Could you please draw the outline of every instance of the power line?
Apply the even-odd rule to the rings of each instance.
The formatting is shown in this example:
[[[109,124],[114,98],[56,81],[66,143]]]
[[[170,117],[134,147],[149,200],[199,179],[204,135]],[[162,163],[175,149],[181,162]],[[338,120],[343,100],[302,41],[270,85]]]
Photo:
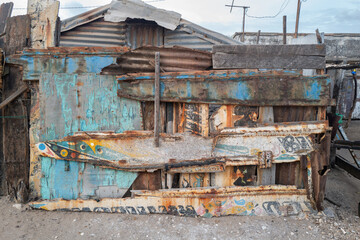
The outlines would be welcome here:
[[[58,9],[79,9],[94,8],[102,7],[105,5],[100,5],[98,6],[82,6],[66,7],[61,7]],[[157,2],[161,2],[166,0],[150,0],[148,1],[143,1],[146,3]],[[13,10],[25,10],[28,8],[13,8]]]
[[[278,16],[281,12],[285,10],[285,9],[288,5],[290,1],[291,0],[284,0],[284,1],[281,6],[278,12],[279,13],[274,14],[276,15],[270,16],[252,16],[247,14],[247,10],[246,12],[246,16],[250,17],[251,18],[274,18]],[[302,1],[306,1],[308,0],[304,0]]]

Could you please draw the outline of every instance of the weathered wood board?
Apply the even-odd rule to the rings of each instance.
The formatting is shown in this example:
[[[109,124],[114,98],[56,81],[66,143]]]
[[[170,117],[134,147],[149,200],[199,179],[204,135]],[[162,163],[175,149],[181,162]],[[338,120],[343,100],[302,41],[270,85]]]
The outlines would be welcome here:
[[[9,3],[4,3],[0,5],[0,37],[4,34],[6,27],[7,20],[11,15],[13,7],[14,4],[11,2],[7,2]]]
[[[168,102],[204,103],[213,104],[235,104],[251,106],[326,106],[330,104],[330,84],[331,80],[326,75],[316,76],[303,76],[294,72],[288,71],[264,71],[244,72],[240,70],[231,70],[227,71],[214,71],[194,72],[162,74],[160,77],[161,83],[161,101]],[[152,73],[143,73],[139,74],[130,74],[118,76],[118,96],[143,101],[154,101],[154,79],[155,75]]]
[[[242,69],[325,69],[325,58],[326,50],[324,44],[318,44],[314,45],[309,44],[305,45],[213,45],[213,69],[233,69],[237,68]]]
[[[102,76],[95,74],[47,74],[43,73],[40,82],[40,92],[39,133],[40,141],[45,141],[59,139],[71,135],[79,131],[107,131],[122,132],[127,130],[142,129],[142,122],[140,102],[118,98],[116,93],[117,85],[115,77],[109,76]],[[126,192],[137,177],[137,173],[100,168],[90,164],[57,160],[47,157],[41,157],[41,198],[46,199],[58,198],[71,199],[95,197],[121,197]]]

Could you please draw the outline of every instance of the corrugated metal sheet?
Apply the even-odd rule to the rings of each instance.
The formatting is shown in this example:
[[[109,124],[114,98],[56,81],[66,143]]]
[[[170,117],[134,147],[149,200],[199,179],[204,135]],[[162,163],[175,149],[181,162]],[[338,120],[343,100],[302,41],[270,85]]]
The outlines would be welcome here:
[[[181,18],[181,14],[173,11],[164,10],[145,3],[144,1],[136,0],[122,0],[120,1],[114,1],[110,4],[110,8],[106,13],[104,17],[106,21],[115,22],[122,22],[128,19],[141,19],[146,20],[152,22],[156,22],[160,26],[172,30],[176,29],[179,24]]]
[[[67,19],[61,21],[61,32],[69,31],[70,30],[74,28],[96,20],[104,17],[104,14],[108,11],[110,4],[108,4],[103,6],[86,12]]]
[[[181,19],[180,24],[175,31],[171,31],[167,30],[165,32],[165,46],[181,46],[201,50],[211,51],[213,45],[222,44],[241,44],[229,37],[225,36],[221,34],[207,29],[193,23],[184,19]]]
[[[217,44],[238,44],[240,43],[227,36],[209,30],[186,20],[182,19],[175,30],[170,30],[158,25],[154,22],[141,19],[132,19],[128,18],[126,21],[114,22],[116,23],[104,21],[104,15],[108,12],[110,5],[105,6],[65,20],[62,23],[61,29],[60,46],[114,46],[125,45],[129,46],[133,49],[143,46],[181,46],[194,49],[201,50],[211,51],[212,45]],[[110,13],[114,16],[115,12]],[[122,17],[126,12],[121,14]]]
[[[74,46],[100,46],[105,47],[122,46],[126,45],[126,24],[123,22],[118,23],[106,22],[102,18],[75,28],[70,31],[66,31],[61,33],[60,40],[60,46],[67,46],[65,47]]]
[[[102,70],[102,74],[122,74],[129,73],[150,72],[154,72],[154,58],[155,52],[160,52],[160,61],[161,69],[166,72],[181,72],[195,70],[206,70],[212,66],[211,56],[208,52],[179,47],[168,48],[162,47],[142,47],[122,55],[117,58],[117,64],[110,65]]]
[[[164,28],[159,26],[156,24],[151,22],[145,21],[132,21],[128,23],[127,24],[127,44],[133,49],[135,49],[144,46],[160,46],[164,45]]]

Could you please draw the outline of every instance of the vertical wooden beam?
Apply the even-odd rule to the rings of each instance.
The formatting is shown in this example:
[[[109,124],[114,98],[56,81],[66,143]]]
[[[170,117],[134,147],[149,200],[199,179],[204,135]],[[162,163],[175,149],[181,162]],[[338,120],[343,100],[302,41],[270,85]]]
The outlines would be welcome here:
[[[258,30],[257,37],[257,44],[259,44],[260,37],[261,31],[262,30]]]
[[[155,98],[154,105],[155,110],[154,117],[154,134],[155,140],[154,138],[155,147],[159,147],[159,143],[160,125],[160,54],[161,53],[157,52],[155,54]]]
[[[283,44],[286,44],[287,28],[287,17],[285,14],[283,17]]]

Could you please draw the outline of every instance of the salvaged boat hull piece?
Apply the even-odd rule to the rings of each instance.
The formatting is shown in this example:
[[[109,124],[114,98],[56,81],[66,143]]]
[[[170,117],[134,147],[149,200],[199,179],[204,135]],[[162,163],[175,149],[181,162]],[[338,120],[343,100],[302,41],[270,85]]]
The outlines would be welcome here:
[[[325,133],[328,128],[327,122],[310,122],[299,124],[295,123],[279,124],[249,128],[243,127],[231,128],[222,130],[213,137],[202,137],[187,133],[168,135],[163,133],[160,147],[156,148],[153,145],[154,140],[152,131],[132,131],[119,134],[111,133],[78,133],[74,136],[60,140],[43,142],[36,145],[41,156],[62,160],[85,162],[108,168],[130,171],[147,171],[157,169],[169,169],[185,167],[198,167],[193,171],[206,172],[214,172],[221,171],[227,165],[237,166],[252,165],[267,165],[263,167],[271,167],[271,163],[279,163],[299,161],[300,157],[311,153],[314,149],[312,135]],[[207,171],[206,166],[215,166],[219,166],[219,170],[211,168]]]
[[[93,200],[60,200],[37,202],[30,203],[32,208],[45,210],[98,212],[117,213],[138,215],[155,214],[168,214],[193,217],[197,216],[206,217],[215,217],[232,215],[269,216],[267,215],[284,216],[298,215],[299,213],[312,214],[319,214],[312,207],[306,195],[306,190],[300,190],[290,186],[262,186],[260,187],[243,187],[212,189],[214,188],[185,190],[179,189],[155,191],[138,191],[134,193],[135,197],[131,198],[103,199],[99,201]]]

